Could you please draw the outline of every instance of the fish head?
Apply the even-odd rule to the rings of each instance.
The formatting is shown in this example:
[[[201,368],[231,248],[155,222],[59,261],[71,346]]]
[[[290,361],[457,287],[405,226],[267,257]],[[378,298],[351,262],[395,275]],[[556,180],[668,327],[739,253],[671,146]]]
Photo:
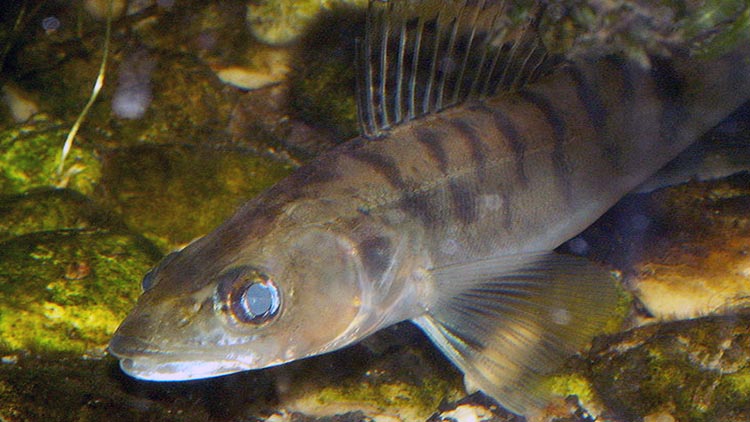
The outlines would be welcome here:
[[[143,278],[143,292],[134,309],[120,325],[109,345],[110,352],[119,359],[123,371],[136,378],[158,381],[174,381],[212,377],[252,369],[268,367],[333,350],[356,340],[363,317],[363,273],[359,259],[347,238],[326,228],[301,226],[290,229],[277,229],[249,242],[237,242],[238,229],[221,229],[168,256]]]

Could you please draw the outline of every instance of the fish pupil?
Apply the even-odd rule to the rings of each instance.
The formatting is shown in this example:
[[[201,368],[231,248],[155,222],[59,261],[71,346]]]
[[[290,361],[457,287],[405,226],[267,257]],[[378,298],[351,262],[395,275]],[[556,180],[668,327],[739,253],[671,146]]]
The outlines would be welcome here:
[[[247,284],[243,291],[238,298],[238,306],[235,312],[239,311],[243,315],[238,315],[242,321],[258,324],[266,322],[276,315],[279,308],[279,298],[278,291],[274,285],[270,282],[254,282]]]

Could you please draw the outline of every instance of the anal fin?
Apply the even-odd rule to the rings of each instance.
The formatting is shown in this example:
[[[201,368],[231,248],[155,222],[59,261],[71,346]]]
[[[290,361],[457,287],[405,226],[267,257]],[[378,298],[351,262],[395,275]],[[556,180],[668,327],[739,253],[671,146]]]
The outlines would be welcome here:
[[[494,398],[510,411],[523,415],[545,406],[549,398],[542,386],[545,376],[557,370],[563,362],[591,340],[612,316],[617,302],[616,288],[610,272],[582,258],[549,252],[497,258],[435,269],[431,272],[436,288],[434,300],[428,307],[428,312],[414,321],[464,373],[469,383]]]

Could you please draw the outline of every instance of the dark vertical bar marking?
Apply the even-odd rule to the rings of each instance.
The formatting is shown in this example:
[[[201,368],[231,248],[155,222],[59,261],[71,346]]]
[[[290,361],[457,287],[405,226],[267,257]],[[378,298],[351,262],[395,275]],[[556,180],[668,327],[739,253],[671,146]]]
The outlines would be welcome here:
[[[510,231],[513,222],[512,215],[512,207],[510,201],[510,195],[507,189],[503,189],[501,194],[501,198],[502,202],[501,204],[503,212],[503,228],[508,231]]]
[[[518,92],[519,96],[540,111],[553,132],[554,144],[551,158],[555,172],[557,181],[565,199],[568,201],[572,201],[572,195],[571,172],[570,163],[565,150],[566,130],[566,123],[554,105],[545,97],[542,94],[531,91],[523,90]]]
[[[442,133],[424,126],[419,126],[415,128],[416,140],[427,148],[428,154],[431,159],[436,162],[441,173],[447,174],[448,168],[448,156],[444,146],[444,136]]]
[[[378,174],[387,180],[393,187],[402,191],[406,191],[409,187],[403,178],[396,162],[393,158],[383,154],[371,151],[367,151],[360,148],[360,149],[348,151],[346,155],[358,161],[368,165]]]
[[[335,180],[342,176],[336,170],[334,161],[336,157],[331,157],[334,159],[327,159],[302,166],[293,173],[289,178],[289,182],[277,185],[277,189],[282,190],[287,197],[291,199],[296,199],[308,195],[315,195],[315,193],[326,188],[326,184]]]
[[[574,65],[563,67],[574,82],[578,99],[583,106],[597,136],[596,142],[603,146],[603,157],[616,169],[622,169],[621,156],[621,148],[607,136],[606,125],[608,111],[602,99],[599,94],[586,78],[584,74]]]
[[[528,182],[524,167],[524,158],[526,147],[525,140],[513,123],[501,110],[489,107],[482,103],[479,103],[469,108],[473,111],[483,112],[490,115],[497,131],[501,133],[503,137],[508,143],[514,155],[514,161],[516,170],[515,172],[520,183],[525,184]]]
[[[410,192],[403,196],[399,203],[400,208],[409,214],[420,220],[425,227],[435,227],[443,222],[445,213],[442,211],[444,203],[433,200],[435,193],[416,193]]]
[[[661,139],[670,144],[677,141],[678,124],[684,120],[687,112],[684,99],[685,89],[685,84],[684,80],[674,68],[671,62],[667,58],[655,57],[651,57],[651,76],[654,82],[655,92],[658,98],[662,103],[662,110],[659,133]]]
[[[464,119],[460,118],[453,118],[448,121],[450,125],[461,134],[461,138],[467,145],[471,153],[472,163],[476,165],[478,169],[482,169],[485,167],[487,158],[483,142],[480,134],[478,130]]]
[[[626,59],[619,55],[608,55],[605,60],[616,69],[620,79],[622,88],[621,99],[628,105],[632,104],[635,99],[635,77],[631,63]]]

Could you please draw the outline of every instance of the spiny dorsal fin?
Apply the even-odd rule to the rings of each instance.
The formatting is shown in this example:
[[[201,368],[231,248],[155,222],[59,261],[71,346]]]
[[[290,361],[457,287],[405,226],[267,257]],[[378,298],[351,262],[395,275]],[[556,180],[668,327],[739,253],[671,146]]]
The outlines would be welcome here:
[[[555,61],[551,60],[537,35],[536,26],[543,7],[539,2],[527,11],[514,10],[503,1],[483,0],[371,0],[368,9],[365,38],[359,44],[357,100],[361,135],[369,137],[377,137],[396,125],[463,103],[468,99],[483,98],[504,90],[517,90],[548,70]]]

